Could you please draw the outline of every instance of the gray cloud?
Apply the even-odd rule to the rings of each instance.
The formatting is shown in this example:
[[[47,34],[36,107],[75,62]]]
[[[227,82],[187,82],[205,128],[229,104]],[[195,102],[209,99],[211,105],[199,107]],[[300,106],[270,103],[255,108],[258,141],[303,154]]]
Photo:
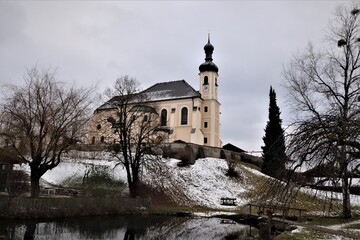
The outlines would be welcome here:
[[[282,66],[287,64],[293,53],[304,48],[309,40],[321,44],[329,20],[336,6],[345,1],[307,1],[302,1],[113,1],[42,1],[20,2],[0,1],[0,83],[17,82],[21,85],[21,78],[26,68],[34,65],[57,68],[57,75],[61,80],[74,81],[81,85],[92,85],[99,82],[99,91],[110,86],[117,77],[127,74],[137,78],[145,89],[157,82],[184,79],[198,90],[198,67],[204,60],[203,47],[207,40],[207,33],[211,32],[211,41],[215,48],[213,58],[219,69],[219,95],[221,106],[222,138],[224,143],[231,142],[247,150],[260,150],[268,113],[268,91],[271,84],[276,89],[284,123],[289,117],[283,108],[285,100],[285,91],[280,87]]]

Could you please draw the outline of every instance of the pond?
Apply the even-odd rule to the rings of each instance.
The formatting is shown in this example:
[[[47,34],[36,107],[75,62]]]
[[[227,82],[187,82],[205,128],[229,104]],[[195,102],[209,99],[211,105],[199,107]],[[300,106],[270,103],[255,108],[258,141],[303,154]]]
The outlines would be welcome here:
[[[258,230],[253,227],[236,223],[230,220],[226,220],[217,218],[184,217],[162,216],[132,216],[117,216],[95,217],[73,218],[48,222],[19,221],[5,220],[0,220],[0,239],[54,239],[52,240],[61,239],[75,240],[82,239],[124,239],[128,240],[143,239],[201,239],[257,239],[258,234]]]

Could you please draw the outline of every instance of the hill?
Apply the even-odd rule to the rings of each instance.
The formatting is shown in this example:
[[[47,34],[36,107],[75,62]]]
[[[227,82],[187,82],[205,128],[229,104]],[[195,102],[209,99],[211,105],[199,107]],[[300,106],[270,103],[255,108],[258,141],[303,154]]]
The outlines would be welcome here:
[[[268,182],[275,182],[271,178],[261,173],[255,166],[241,162],[237,163],[236,170],[239,174],[239,178],[232,178],[225,175],[228,169],[226,160],[214,158],[204,158],[196,160],[194,165],[183,167],[178,166],[179,160],[175,159],[159,159],[157,164],[151,162],[144,166],[141,176],[141,180],[143,189],[142,194],[151,196],[154,204],[164,201],[179,206],[193,206],[221,210],[238,210],[238,206],[243,206],[250,202],[255,201],[260,195],[264,193],[264,189],[268,189],[275,185],[268,185]],[[42,179],[42,185],[49,187],[62,187],[81,188],[88,177],[95,174],[99,179],[103,178],[101,182],[94,182],[97,187],[110,190],[105,194],[127,194],[126,181],[126,173],[122,166],[117,163],[107,152],[72,152],[69,156],[65,157],[59,165],[45,174]],[[294,202],[294,207],[299,207],[308,209],[312,211],[320,211],[323,198],[327,197],[328,193],[326,192],[317,191],[317,198],[313,197],[314,190],[308,189],[302,189],[298,197]],[[221,205],[220,200],[223,197],[227,197],[236,198],[237,206],[227,206]],[[352,205],[360,205],[359,197],[352,195]],[[332,199],[341,198],[340,194],[332,193]],[[29,172],[29,167],[24,165],[22,169]],[[99,193],[104,195],[104,190]]]

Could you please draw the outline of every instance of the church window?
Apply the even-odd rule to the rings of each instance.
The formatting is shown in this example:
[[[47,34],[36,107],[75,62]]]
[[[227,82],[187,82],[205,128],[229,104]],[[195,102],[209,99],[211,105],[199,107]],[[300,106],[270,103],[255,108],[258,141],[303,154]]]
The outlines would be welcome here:
[[[204,79],[204,85],[208,85],[208,76],[205,76]]]
[[[101,125],[99,124],[95,127],[99,130],[101,129]]]
[[[204,108],[204,112],[208,112],[208,107],[206,105]]]
[[[167,110],[165,109],[164,108],[161,112],[161,126],[166,126],[167,124]]]
[[[208,128],[208,122],[204,122],[204,128]]]
[[[94,144],[95,144],[95,137],[92,137],[92,139],[91,143]]]
[[[103,136],[101,136],[101,143],[104,143],[105,141],[105,137]]]
[[[146,115],[144,115],[143,121],[146,122],[148,121],[148,116]]]
[[[187,125],[188,123],[188,109],[185,107],[183,107],[181,111],[181,125]]]
[[[208,138],[206,136],[204,139],[204,144],[207,144],[208,142]]]

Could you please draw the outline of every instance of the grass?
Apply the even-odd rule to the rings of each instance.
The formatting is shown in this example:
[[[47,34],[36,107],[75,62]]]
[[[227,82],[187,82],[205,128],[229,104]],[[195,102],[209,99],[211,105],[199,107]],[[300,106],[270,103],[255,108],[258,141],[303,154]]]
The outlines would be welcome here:
[[[59,186],[79,189],[91,194],[93,196],[117,195],[121,195],[126,188],[126,184],[120,180],[114,178],[110,172],[109,167],[105,166],[93,166],[87,170],[84,176],[80,176],[70,177],[64,180]]]
[[[359,230],[360,228],[360,224],[354,224],[347,226],[347,228],[352,229],[354,229]]]
[[[294,185],[292,188],[286,188],[284,183],[278,180],[268,177],[253,174],[241,166],[245,166],[249,167],[251,164],[240,162],[238,167],[243,170],[243,175],[246,176],[245,185],[248,185],[245,195],[249,200],[249,202],[256,202],[267,203],[275,205],[281,203],[286,203],[287,206],[294,208],[306,209],[309,215],[313,212],[321,212],[340,215],[339,214],[342,210],[341,206],[341,202],[337,200],[324,199],[312,194],[301,191]],[[252,165],[255,170],[256,166]]]
[[[275,237],[275,240],[304,240],[304,239],[308,240],[312,240],[329,239],[330,235],[328,234],[323,233],[315,231],[309,230],[301,230],[303,231],[295,232],[296,233],[288,232],[284,232],[281,234]]]
[[[311,221],[308,222],[308,224],[315,225],[327,226],[341,224],[345,224],[353,221],[360,220],[360,216],[356,216],[350,219],[346,219],[339,217],[325,217],[313,216]]]
[[[261,172],[261,168],[253,164],[241,161],[239,163],[238,161],[239,165],[245,166],[247,167]]]

